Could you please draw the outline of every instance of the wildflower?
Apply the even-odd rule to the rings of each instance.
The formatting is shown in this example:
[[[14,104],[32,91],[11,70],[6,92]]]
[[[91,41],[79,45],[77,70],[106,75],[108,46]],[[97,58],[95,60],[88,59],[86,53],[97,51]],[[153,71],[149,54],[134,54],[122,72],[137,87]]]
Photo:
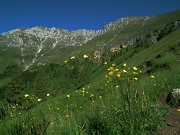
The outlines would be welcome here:
[[[20,111],[19,114],[20,115],[21,115]]]
[[[78,92],[78,90],[75,91]]]
[[[88,55],[84,55],[84,58],[87,59],[88,57]]]
[[[115,71],[119,71],[119,69],[115,69]]]
[[[113,73],[115,72],[111,71],[110,70],[109,75],[113,75]]]
[[[135,76],[134,80],[138,80],[137,76],[136,78]]]
[[[151,78],[154,78],[153,74],[152,76],[151,74]]]
[[[128,71],[124,70],[122,71],[125,73]]]
[[[156,86],[156,83],[154,83],[154,86]]]
[[[138,70],[138,68],[134,67],[133,68],[134,70]]]
[[[50,96],[50,94],[47,94],[47,96]]]
[[[124,67],[128,65],[126,64],[125,62],[123,65]]]
[[[123,48],[126,48],[128,46],[124,45]]]
[[[179,112],[180,112],[180,108],[176,110],[178,111]]]
[[[93,97],[94,95],[95,94],[90,94],[90,97]]]
[[[39,102],[43,99],[39,99],[37,101]]]
[[[69,96],[71,95],[67,95],[67,98],[71,97]]]
[[[71,60],[75,59],[75,56],[73,56],[72,55]]]
[[[113,52],[115,52],[115,50],[110,51]]]
[[[103,98],[101,97],[103,96],[99,96],[99,99]]]
[[[98,56],[94,56],[95,59],[99,57]]]
[[[64,63],[67,64],[68,60],[65,60]]]
[[[119,87],[119,85],[116,85],[116,89],[120,88]]]
[[[104,65],[108,64],[106,63],[108,62],[104,62]]]
[[[121,73],[119,71],[117,74],[117,77],[120,77],[121,75]]]
[[[137,72],[133,72],[133,74],[139,74]]]
[[[113,70],[113,67],[111,67],[107,70],[110,71],[108,70]]]
[[[26,94],[23,96],[27,97],[30,95]]]
[[[114,63],[111,65],[114,67],[117,65]]]

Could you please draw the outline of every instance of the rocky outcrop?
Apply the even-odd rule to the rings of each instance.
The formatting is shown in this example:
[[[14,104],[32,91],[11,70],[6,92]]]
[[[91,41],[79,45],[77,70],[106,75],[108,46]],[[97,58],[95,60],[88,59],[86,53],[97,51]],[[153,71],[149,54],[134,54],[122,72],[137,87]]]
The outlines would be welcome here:
[[[41,59],[45,56],[49,58],[50,57],[48,54],[50,51],[55,50],[55,53],[60,53],[58,50],[65,47],[72,46],[81,46],[90,40],[97,36],[99,36],[110,31],[113,31],[119,29],[123,30],[123,29],[127,27],[127,25],[138,23],[138,21],[144,22],[147,18],[148,17],[125,17],[127,18],[122,18],[115,21],[116,22],[111,22],[104,26],[105,27],[101,30],[96,30],[98,31],[82,29],[71,31],[66,30],[52,27],[53,28],[39,27],[40,26],[24,29],[26,28],[22,28],[13,30],[6,32],[0,35],[0,45],[3,45],[7,47],[6,49],[13,47],[18,48],[15,50],[19,49],[18,53],[21,57],[21,62],[23,65],[23,69],[26,70],[31,66],[35,64],[41,63],[45,63],[40,61],[36,62]],[[139,39],[134,39],[127,41],[126,45],[132,45]]]
[[[174,88],[172,92],[169,92],[168,96],[167,97],[167,103],[172,106],[180,106],[180,88],[176,88],[175,90]]]

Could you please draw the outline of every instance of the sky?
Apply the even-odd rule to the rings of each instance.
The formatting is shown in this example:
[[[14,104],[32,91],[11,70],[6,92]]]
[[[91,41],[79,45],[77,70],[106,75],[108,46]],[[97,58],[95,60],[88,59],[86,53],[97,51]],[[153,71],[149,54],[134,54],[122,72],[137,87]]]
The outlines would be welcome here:
[[[29,28],[37,26],[45,27],[49,28],[54,27],[62,29],[66,29],[70,31],[73,30],[83,29],[94,30],[98,30],[103,29],[103,26],[120,18],[131,16],[152,16],[176,10],[180,10],[180,4],[179,0],[0,0],[0,34],[14,29],[21,28]]]

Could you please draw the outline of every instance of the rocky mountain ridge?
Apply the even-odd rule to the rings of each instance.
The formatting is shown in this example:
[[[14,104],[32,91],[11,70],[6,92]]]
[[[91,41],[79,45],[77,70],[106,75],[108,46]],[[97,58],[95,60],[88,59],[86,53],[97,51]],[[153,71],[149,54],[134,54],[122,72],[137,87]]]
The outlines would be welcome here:
[[[0,36],[0,45],[10,48],[19,48],[18,52],[21,57],[21,61],[23,66],[23,70],[26,70],[31,66],[39,59],[44,56],[44,54],[52,50],[58,51],[58,48],[63,48],[69,46],[81,46],[95,37],[98,36],[105,34],[105,33],[119,29],[123,29],[130,24],[136,24],[140,19],[142,23],[143,22],[145,21],[149,18],[147,17],[125,17],[127,18],[122,18],[117,20],[113,22],[111,22],[104,26],[102,30],[96,30],[98,31],[82,29],[70,31],[63,29],[56,28],[52,27],[53,28],[39,27],[40,26],[24,29],[26,28],[23,28],[12,30],[8,32],[2,33]]]

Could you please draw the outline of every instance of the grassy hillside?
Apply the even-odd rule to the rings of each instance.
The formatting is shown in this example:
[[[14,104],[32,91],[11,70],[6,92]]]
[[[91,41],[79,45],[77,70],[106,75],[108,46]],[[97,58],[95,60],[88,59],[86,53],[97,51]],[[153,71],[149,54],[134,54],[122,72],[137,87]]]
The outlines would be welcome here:
[[[179,63],[180,55],[180,29],[177,30],[156,43],[147,48],[132,46],[123,47],[121,50],[113,52],[107,50],[108,54],[103,54],[105,58],[110,56],[113,58],[109,61],[104,61],[104,63],[96,68],[97,62],[93,55],[87,54],[89,58],[77,58],[71,59],[69,58],[67,63],[63,62],[61,66],[55,65],[51,65],[51,68],[47,66],[46,70],[50,69],[52,73],[48,72],[48,76],[51,77],[58,67],[61,71],[59,75],[53,78],[61,78],[61,74],[67,71],[67,67],[71,69],[68,72],[71,77],[68,81],[72,81],[73,77],[70,75],[75,75],[76,67],[81,67],[87,64],[86,70],[90,65],[95,69],[93,74],[90,74],[90,83],[86,82],[83,86],[73,90],[73,86],[67,91],[53,98],[50,90],[45,94],[47,101],[42,101],[43,97],[34,97],[33,91],[26,91],[28,103],[33,103],[34,107],[26,110],[18,108],[18,105],[6,107],[1,106],[1,119],[0,128],[2,133],[17,134],[39,134],[43,133],[50,134],[81,134],[85,135],[90,134],[151,134],[157,131],[166,124],[165,122],[160,120],[160,118],[167,113],[167,108],[162,107],[157,104],[157,100],[162,93],[162,91],[172,91],[172,89],[180,87],[178,82],[180,81]],[[3,79],[0,84],[2,88],[7,83],[8,79]],[[85,72],[83,79],[87,79],[89,72]],[[69,86],[71,84],[64,84]]]
[[[157,134],[161,128],[169,124],[160,118],[168,113],[168,107],[160,106],[157,101],[161,97],[163,92],[170,92],[176,88],[180,88],[180,29],[174,27],[174,23],[180,18],[180,10],[157,16],[146,20],[142,25],[141,19],[137,24],[130,24],[126,28],[110,32],[94,38],[82,46],[61,48],[62,54],[57,54],[52,51],[47,55],[54,57],[44,57],[40,60],[49,63],[43,66],[34,67],[30,70],[22,72],[18,67],[14,66],[14,61],[10,58],[14,57],[17,63],[21,62],[16,58],[21,57],[16,54],[14,48],[12,48],[6,52],[2,46],[1,56],[2,64],[5,68],[0,77],[0,90],[1,94],[0,98],[1,102],[0,107],[0,134],[9,134],[18,135],[25,134],[29,135],[33,134],[62,135],[109,135],[120,134],[124,135]],[[126,45],[132,41],[135,45]],[[11,61],[4,61],[4,59],[11,59]]]
[[[46,47],[41,52],[37,58],[35,64],[31,68],[37,67],[38,63],[53,63],[60,64],[60,63],[74,55],[78,55],[82,58],[84,54],[91,54],[96,52],[100,52],[101,53],[101,57],[105,54],[111,49],[116,46],[116,47],[120,45],[130,45],[135,44],[141,39],[143,39],[149,35],[153,36],[149,38],[151,40],[155,38],[158,38],[160,34],[163,34],[161,30],[166,28],[166,29],[170,28],[172,31],[174,30],[169,27],[173,27],[180,17],[180,12],[179,10],[168,13],[154,16],[149,18],[143,19],[144,17],[140,18],[136,23],[129,23],[126,27],[122,28],[119,28],[114,31],[111,31],[96,37],[81,46],[66,47],[66,46],[58,45],[53,49],[49,49],[53,46],[48,46],[53,44],[54,40],[50,39],[48,41],[45,45]],[[21,52],[20,48],[12,47],[8,47],[4,46],[4,42],[3,40],[3,36],[0,36],[0,40],[2,40],[3,42],[0,42],[0,58],[1,64],[0,71],[2,74],[8,65],[19,64],[22,68],[24,64],[22,59]],[[32,37],[35,46],[29,50],[28,49],[24,50],[25,55],[23,57],[27,65],[32,62],[33,58],[36,56],[32,55],[37,51],[37,47],[40,43],[36,41],[36,39]],[[28,38],[24,36],[25,43]],[[39,56],[43,54],[43,57]],[[8,39],[9,40],[12,38]],[[5,52],[6,54],[3,53]]]

